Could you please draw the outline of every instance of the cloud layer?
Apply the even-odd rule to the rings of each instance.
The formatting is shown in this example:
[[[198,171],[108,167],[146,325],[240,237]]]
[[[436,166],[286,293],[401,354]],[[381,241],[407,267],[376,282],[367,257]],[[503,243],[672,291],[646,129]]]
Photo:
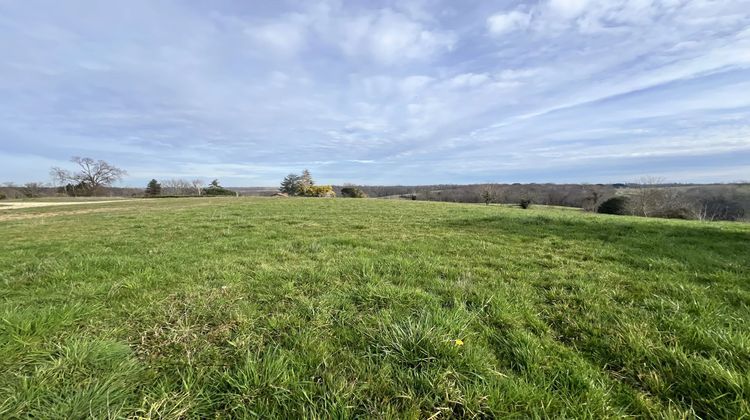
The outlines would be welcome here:
[[[384,184],[499,182],[627,181],[648,173],[679,181],[733,181],[750,177],[750,1],[546,0],[535,3],[430,1],[356,2],[191,2],[138,0],[124,3],[77,1],[58,3],[34,0],[0,4],[0,181],[44,180],[49,166],[62,164],[72,154],[107,159],[129,170],[128,185],[139,185],[153,177],[220,177],[228,185],[274,185],[286,173],[308,167],[322,182]]]

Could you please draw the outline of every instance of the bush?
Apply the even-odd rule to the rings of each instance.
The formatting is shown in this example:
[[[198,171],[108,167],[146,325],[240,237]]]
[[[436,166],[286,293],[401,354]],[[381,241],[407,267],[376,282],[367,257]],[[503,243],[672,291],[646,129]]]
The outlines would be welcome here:
[[[3,200],[7,198],[7,197],[4,193],[0,193],[0,200]]]
[[[524,198],[526,199],[521,199],[519,203],[519,206],[524,209],[527,209],[531,207],[532,202],[530,199]]]
[[[203,190],[203,195],[208,196],[235,196],[238,194],[234,191],[230,190],[223,187],[209,187]]]
[[[303,187],[299,192],[299,195],[307,197],[335,197],[335,193],[331,185],[321,185],[319,186],[311,185]]]
[[[655,211],[649,216],[651,217],[671,219],[682,219],[687,220],[692,218],[691,213],[688,208],[680,207],[676,207],[672,208],[670,207],[666,207]]]
[[[628,201],[627,197],[623,196],[615,196],[601,203],[597,209],[597,213],[619,215],[624,215],[628,214]]]
[[[365,192],[360,189],[356,187],[344,187],[341,189],[341,193],[342,197],[355,198],[367,198],[367,194]]]
[[[210,196],[234,196],[238,195],[236,192],[225,188],[219,185],[219,180],[213,180],[208,187],[203,190],[203,195]]]
[[[96,190],[94,189],[88,184],[84,182],[79,183],[74,185],[74,184],[69,183],[64,186],[58,187],[58,194],[64,194],[73,197],[83,197],[95,195]]]

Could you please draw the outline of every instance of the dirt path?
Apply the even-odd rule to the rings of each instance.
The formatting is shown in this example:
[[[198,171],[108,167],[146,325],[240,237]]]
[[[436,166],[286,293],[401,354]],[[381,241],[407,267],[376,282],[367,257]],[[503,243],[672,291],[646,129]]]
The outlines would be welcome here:
[[[43,207],[57,206],[80,205],[112,203],[118,203],[136,201],[143,201],[136,199],[125,199],[123,200],[112,200],[90,201],[60,202],[8,202],[0,203],[0,211],[4,210],[8,210]]]
[[[107,208],[76,210],[70,209],[65,211],[61,211],[38,213],[26,213],[4,212],[0,212],[0,222],[33,219],[43,219],[58,216],[64,216],[97,213],[104,213],[129,209],[126,207],[107,207]]]

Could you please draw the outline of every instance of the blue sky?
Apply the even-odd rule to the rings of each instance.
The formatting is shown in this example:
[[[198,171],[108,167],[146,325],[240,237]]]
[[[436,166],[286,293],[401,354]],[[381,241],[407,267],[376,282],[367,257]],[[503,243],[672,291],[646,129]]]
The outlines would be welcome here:
[[[405,184],[489,182],[621,182],[651,175],[686,182],[750,180],[750,0],[544,0],[533,2],[448,0],[350,1],[75,1],[0,0],[0,181],[48,181],[49,166],[64,166],[71,155],[106,159],[130,172],[123,185],[143,185],[149,178],[218,178],[230,186],[276,185],[285,174],[307,168],[322,183]]]

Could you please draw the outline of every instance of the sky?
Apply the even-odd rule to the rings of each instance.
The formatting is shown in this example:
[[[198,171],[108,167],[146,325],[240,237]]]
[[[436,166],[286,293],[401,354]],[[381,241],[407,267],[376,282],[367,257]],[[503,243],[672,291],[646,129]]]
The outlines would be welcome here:
[[[101,158],[129,171],[120,185],[141,186],[152,178],[218,179],[227,186],[276,186],[284,175],[308,168],[319,183],[412,184],[506,182],[630,182],[649,175],[675,182],[727,182],[750,179],[750,0],[543,0],[527,2],[471,0],[323,1],[156,1],[0,0],[0,182],[49,182],[50,166],[71,167],[70,156]]]

